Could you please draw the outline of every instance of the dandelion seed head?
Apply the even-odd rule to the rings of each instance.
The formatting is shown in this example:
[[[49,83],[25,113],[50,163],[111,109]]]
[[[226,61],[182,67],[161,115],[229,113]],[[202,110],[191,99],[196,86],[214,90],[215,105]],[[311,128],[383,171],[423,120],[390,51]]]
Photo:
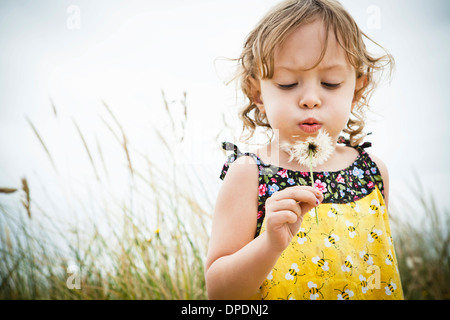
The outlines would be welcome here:
[[[315,167],[322,164],[329,159],[334,150],[331,138],[325,130],[321,129],[315,137],[310,136],[304,141],[298,141],[293,144],[287,143],[282,144],[281,148],[285,151],[290,155],[289,162],[296,161],[300,164],[306,166],[310,165],[310,152],[312,157],[311,161],[312,167]]]

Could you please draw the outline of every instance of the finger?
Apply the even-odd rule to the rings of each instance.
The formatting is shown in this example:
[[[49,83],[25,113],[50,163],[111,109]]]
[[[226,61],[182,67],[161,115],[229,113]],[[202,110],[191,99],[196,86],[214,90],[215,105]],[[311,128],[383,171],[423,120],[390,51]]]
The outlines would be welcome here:
[[[304,190],[308,190],[315,194],[316,198],[318,199],[320,203],[323,201],[323,193],[318,189],[314,187],[310,186],[302,186],[300,187]]]
[[[289,210],[282,210],[284,211],[280,211],[274,212],[267,217],[268,221],[267,222],[268,227],[269,225],[275,228],[280,227],[286,224],[293,224],[297,222],[298,218],[297,214]]]
[[[301,209],[299,204],[296,200],[292,199],[280,199],[282,200],[275,201],[266,206],[266,210],[269,210],[273,212],[287,210],[289,210],[293,212],[298,216],[302,215],[301,214]]]
[[[315,206],[319,204],[323,198],[320,192],[314,188],[305,186],[297,186],[293,187],[287,188],[274,194],[272,197],[276,197],[273,199],[279,201],[283,199],[292,199],[298,202],[303,203],[307,203],[311,205],[311,206]]]

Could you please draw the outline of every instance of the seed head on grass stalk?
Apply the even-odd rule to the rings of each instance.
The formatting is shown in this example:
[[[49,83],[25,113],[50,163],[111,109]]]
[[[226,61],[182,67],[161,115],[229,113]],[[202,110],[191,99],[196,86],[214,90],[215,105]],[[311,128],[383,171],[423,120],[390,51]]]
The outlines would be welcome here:
[[[21,201],[27,212],[28,217],[31,219],[31,209],[30,211],[31,202],[30,191],[27,180],[25,177],[21,179],[22,183],[22,190],[24,191],[25,195],[25,200],[23,200]]]
[[[327,132],[323,129],[320,129],[316,137],[309,136],[305,141],[298,141],[293,144],[283,144],[281,148],[290,154],[289,162],[296,161],[301,165],[309,166],[310,170],[310,176],[311,186],[314,187],[313,168],[322,164],[329,159],[334,150],[331,138]],[[317,207],[315,207],[316,221],[318,224],[318,212]]]

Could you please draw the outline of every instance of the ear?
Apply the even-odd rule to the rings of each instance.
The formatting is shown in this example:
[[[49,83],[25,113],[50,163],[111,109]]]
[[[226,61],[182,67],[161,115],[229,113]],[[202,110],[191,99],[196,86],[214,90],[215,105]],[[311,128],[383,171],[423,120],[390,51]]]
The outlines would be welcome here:
[[[357,77],[356,82],[354,96],[352,102],[352,110],[362,97],[363,94],[368,84],[368,77],[365,73],[358,78]]]
[[[250,88],[252,102],[256,105],[261,113],[265,113],[264,103],[263,102],[261,92],[261,87],[260,80],[254,78],[250,76],[249,81],[251,86],[251,90]]]

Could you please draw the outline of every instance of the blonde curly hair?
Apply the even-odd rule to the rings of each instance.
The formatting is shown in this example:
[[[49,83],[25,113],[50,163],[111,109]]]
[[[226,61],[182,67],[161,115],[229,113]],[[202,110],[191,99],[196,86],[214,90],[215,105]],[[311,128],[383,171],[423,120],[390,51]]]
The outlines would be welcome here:
[[[363,86],[356,94],[361,94],[361,98],[354,107],[350,118],[344,131],[349,135],[351,145],[355,146],[361,143],[365,136],[363,132],[365,124],[365,110],[368,106],[371,95],[376,86],[375,73],[382,72],[388,69],[390,75],[393,69],[394,61],[393,57],[383,48],[361,31],[352,17],[339,2],[332,0],[288,0],[282,2],[269,11],[266,15],[248,35],[244,44],[243,50],[238,60],[238,69],[235,77],[239,82],[242,90],[249,102],[239,111],[239,116],[243,122],[243,134],[247,129],[248,133],[244,140],[248,141],[253,135],[257,126],[272,129],[265,115],[259,111],[252,97],[252,84],[250,79],[269,79],[273,77],[274,69],[274,53],[277,47],[281,45],[288,35],[299,27],[312,21],[318,17],[322,19],[327,31],[333,31],[340,46],[345,50],[348,60],[355,69],[357,78],[364,76],[368,77]],[[384,50],[385,54],[378,57],[372,56],[366,48],[363,38],[368,39]],[[317,63],[311,69],[317,66],[323,58],[327,48],[328,32],[326,32],[325,46]]]

